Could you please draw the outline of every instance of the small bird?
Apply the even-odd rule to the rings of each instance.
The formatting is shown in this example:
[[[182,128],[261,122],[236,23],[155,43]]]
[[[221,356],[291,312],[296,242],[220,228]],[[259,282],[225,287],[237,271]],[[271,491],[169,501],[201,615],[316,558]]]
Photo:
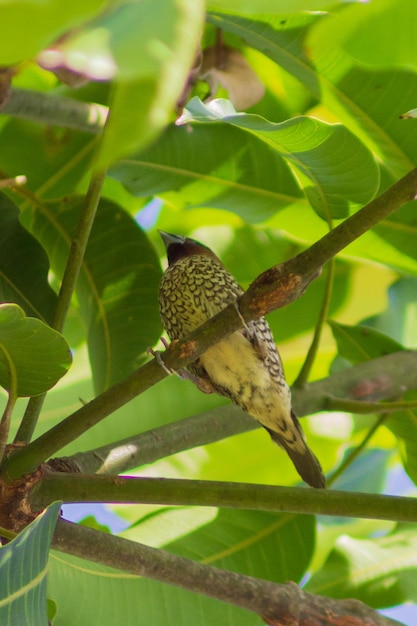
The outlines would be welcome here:
[[[268,322],[262,317],[245,325],[243,329],[236,331],[209,348],[193,363],[188,366],[189,376],[205,393],[215,392],[230,399],[259,422],[269,433],[272,439],[287,452],[299,474],[312,487],[325,488],[325,479],[319,461],[308,447],[300,424],[291,406],[291,392],[285,380],[282,364]],[[229,305],[236,304],[243,291],[235,279],[226,269],[220,260],[208,247],[192,239],[160,231],[167,251],[168,267],[164,273],[159,289],[159,307],[163,325],[171,341],[183,338]]]

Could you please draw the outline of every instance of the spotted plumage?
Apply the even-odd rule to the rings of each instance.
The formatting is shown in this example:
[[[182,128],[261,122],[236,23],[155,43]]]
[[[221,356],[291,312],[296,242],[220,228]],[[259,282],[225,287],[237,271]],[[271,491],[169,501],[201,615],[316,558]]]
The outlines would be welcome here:
[[[281,361],[269,326],[265,318],[259,318],[210,347],[200,358],[188,367],[195,382],[206,392],[215,392],[230,399],[262,424],[270,434],[272,439],[288,453],[301,477],[313,487],[325,487],[325,481],[319,462],[307,445],[300,424],[291,407],[291,394],[285,379]],[[159,295],[159,303],[162,322],[171,340],[183,338],[230,304],[235,303],[243,290],[217,257],[209,248],[191,239],[161,232],[167,251],[169,265],[162,278]]]

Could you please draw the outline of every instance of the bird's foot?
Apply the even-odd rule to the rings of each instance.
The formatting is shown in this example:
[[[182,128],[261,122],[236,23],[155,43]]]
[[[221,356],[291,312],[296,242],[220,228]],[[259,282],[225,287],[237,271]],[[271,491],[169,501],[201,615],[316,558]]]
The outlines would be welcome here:
[[[248,333],[251,335],[253,331],[252,331],[250,327],[246,322],[241,313],[239,309],[238,301],[236,300],[234,300],[233,305],[240,319],[242,324]]]
[[[181,374],[177,371],[167,366],[164,362],[161,356],[162,352],[161,351],[153,350],[150,346],[147,350],[147,354],[149,354],[153,356],[157,362],[168,375],[176,375],[181,378],[182,378]],[[164,337],[161,337],[161,342],[164,346],[166,350],[169,348],[169,344]]]
[[[148,348],[147,353],[152,355],[156,360],[157,362],[168,375],[175,375],[184,380],[189,380],[199,388],[203,392],[207,394],[214,393],[216,390],[210,381],[196,375],[183,368],[175,370],[167,366],[164,362],[161,356],[162,352],[153,350],[152,348]],[[165,338],[161,336],[161,342],[164,346],[166,350],[170,347]]]
[[[208,394],[215,393],[216,390],[211,381],[205,378],[196,375],[182,368],[179,372],[180,377],[184,379],[192,382],[198,389],[204,393]]]

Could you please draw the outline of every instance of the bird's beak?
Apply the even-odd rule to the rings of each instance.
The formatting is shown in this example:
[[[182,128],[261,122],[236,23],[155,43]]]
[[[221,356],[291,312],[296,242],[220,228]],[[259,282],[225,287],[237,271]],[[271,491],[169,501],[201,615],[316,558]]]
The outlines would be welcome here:
[[[169,233],[159,230],[159,233],[164,242],[166,248],[167,250],[169,246],[173,244],[183,244],[185,241],[185,237]]]

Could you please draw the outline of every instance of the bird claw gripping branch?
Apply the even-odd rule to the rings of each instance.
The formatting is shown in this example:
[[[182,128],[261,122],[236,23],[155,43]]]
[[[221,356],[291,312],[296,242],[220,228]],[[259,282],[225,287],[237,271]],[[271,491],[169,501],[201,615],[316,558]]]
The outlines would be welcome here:
[[[308,447],[300,424],[291,407],[291,392],[285,380],[282,364],[268,322],[263,317],[247,323],[242,319],[243,328],[231,334],[210,347],[194,362],[188,366],[189,377],[206,393],[213,391],[230,399],[259,422],[270,434],[272,439],[287,452],[299,474],[310,485],[317,488],[325,488],[325,479],[319,461]],[[166,247],[169,265],[162,278],[159,295],[159,305],[162,322],[171,340],[183,338],[232,303],[239,312],[237,301],[244,291],[214,253],[204,245],[192,239],[160,232]]]

